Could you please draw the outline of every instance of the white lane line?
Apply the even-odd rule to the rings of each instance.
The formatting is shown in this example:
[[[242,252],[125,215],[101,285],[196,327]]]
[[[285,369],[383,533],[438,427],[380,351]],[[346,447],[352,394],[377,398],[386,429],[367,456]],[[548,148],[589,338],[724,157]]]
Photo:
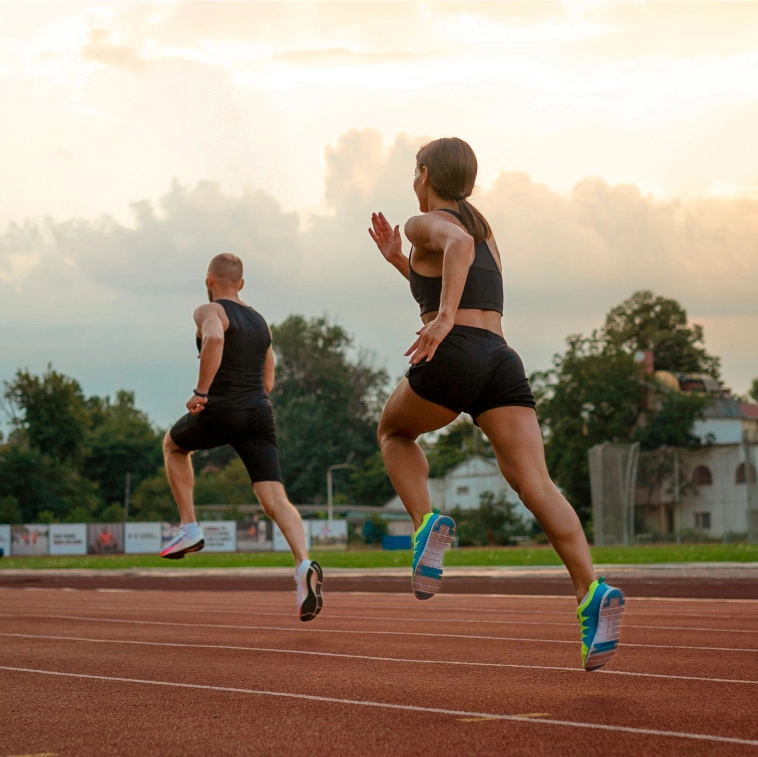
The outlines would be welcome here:
[[[576,620],[569,622],[472,619],[460,619],[446,616],[438,619],[448,623],[469,624],[520,625],[569,627],[576,628]],[[633,624],[624,622],[622,626],[625,629],[668,630],[675,631],[691,631],[717,633],[733,633],[758,634],[758,629],[723,629],[715,627],[666,626]],[[431,618],[417,617],[403,617],[355,615],[344,615],[336,614],[329,612],[329,619],[346,619],[350,620],[419,623],[429,623]],[[261,616],[292,617],[292,612],[284,612],[249,610],[227,610],[219,608],[213,608],[206,611],[220,614]],[[171,608],[170,613],[181,612],[197,614],[202,611],[198,607]],[[154,607],[141,610],[145,612],[165,612],[166,608]]]
[[[303,700],[316,702],[431,714],[436,714],[474,718],[489,718],[505,721],[586,729],[628,733],[638,735],[676,738],[721,743],[737,744],[758,747],[758,740],[685,732],[669,731],[623,726],[530,717],[502,714],[428,707],[361,700],[356,700],[297,693],[271,691],[165,681],[85,674],[7,666],[0,666],[0,670],[16,672],[83,679],[181,688]]]
[[[577,667],[531,665],[507,663],[403,658],[304,650],[217,644],[198,644],[171,642],[159,642],[135,640],[109,639],[0,632],[0,636],[7,637],[68,641],[107,644],[117,644],[179,648],[210,649],[245,651],[260,653],[275,653],[371,661],[494,668],[506,668],[531,670],[562,671],[586,675],[586,671]],[[758,680],[748,680],[717,678],[609,670],[604,669],[596,671],[596,675],[612,675],[714,683],[758,685]]]
[[[425,607],[423,611],[426,617],[438,616],[442,619],[450,619],[450,613],[511,614],[543,616],[550,615],[565,617],[568,612],[572,612],[575,606],[573,604],[565,610],[523,609],[482,607],[473,605],[462,605],[456,602],[455,606],[440,606],[442,598],[440,594],[436,607],[432,608]],[[747,622],[758,622],[758,615],[749,614],[733,615],[721,615],[711,612],[713,606],[709,610],[709,616],[715,620],[741,620]],[[257,614],[256,611],[226,610],[227,604],[221,603],[199,605],[195,607],[204,611]],[[341,592],[330,595],[330,606],[337,604],[342,595],[353,596],[370,596],[377,597],[376,593]],[[683,602],[734,603],[758,603],[758,600],[740,600],[682,599]],[[268,595],[276,592],[244,592],[248,595],[256,594],[255,602],[256,606],[281,607],[281,603],[260,601],[260,594]],[[694,617],[702,619],[703,613],[678,612],[668,608],[663,612],[674,618]],[[635,605],[641,601],[663,602],[674,601],[675,598],[631,597]],[[481,595],[483,599],[524,599],[523,595]],[[626,613],[627,618],[639,616],[644,619],[649,614],[629,608]],[[129,592],[137,594],[145,593],[139,590],[104,590],[97,589],[92,592]],[[559,599],[568,602],[565,597],[540,597],[540,599]],[[48,589],[38,589],[25,586],[23,590],[48,591]],[[185,608],[170,608],[177,611],[196,612]],[[167,602],[162,602],[157,609],[167,609]],[[386,598],[402,596],[397,594],[379,595]],[[692,629],[696,630],[722,630],[720,629]],[[408,611],[413,612],[415,608],[407,607]],[[477,622],[462,619],[460,622]],[[392,609],[396,609],[397,603],[393,603]],[[508,622],[506,621],[486,621],[481,622]],[[62,591],[59,589],[49,589],[49,591]],[[734,632],[754,632],[738,630]],[[148,605],[146,610],[154,609]],[[414,606],[418,603],[412,600]],[[642,628],[648,626],[636,626]]]
[[[49,614],[0,613],[0,617],[56,619],[121,624],[146,625],[198,628],[208,628],[232,630],[280,631],[304,634],[310,633],[397,636],[468,639],[477,640],[520,642],[546,644],[577,644],[578,640],[562,640],[521,637],[508,637],[466,634],[379,630],[366,630],[287,627],[247,625],[201,623],[192,623],[173,621],[157,621],[105,618]],[[649,644],[623,642],[623,647],[628,648],[675,649],[686,650],[749,653],[758,653],[758,648],[741,648],[702,646]]]
[[[329,618],[413,623],[422,622],[428,623],[432,620],[466,624],[538,625],[551,626],[575,626],[576,622],[544,621],[494,620],[485,618],[475,619],[453,617],[449,609],[432,614],[425,611],[424,615],[413,615],[405,617],[340,615],[329,612]],[[231,615],[272,616],[291,617],[292,612],[283,610],[243,610],[229,609],[224,605],[195,605],[191,608],[185,607],[172,607],[165,605],[138,607],[130,603],[130,608],[135,611],[146,612],[199,613],[215,613]],[[758,634],[758,629],[737,629],[713,627],[665,626],[623,622],[623,628],[655,630],[689,631],[719,633]],[[572,613],[574,609],[562,612],[541,612],[510,610],[496,611],[502,614],[557,615],[564,617]],[[758,616],[713,616],[714,621],[727,620],[735,620],[758,624]],[[686,615],[674,614],[672,619],[683,617],[695,617],[702,619],[703,613]],[[468,614],[485,612],[484,608],[470,608]],[[627,611],[625,618],[632,620],[632,614]],[[273,603],[263,603],[264,605],[278,607]],[[636,613],[642,619],[646,617],[644,614]],[[110,605],[100,609],[114,609]],[[461,612],[460,608],[455,608],[455,612]]]
[[[556,595],[498,594],[449,594],[437,594],[436,601],[438,611],[444,609],[473,610],[486,613],[521,612],[507,608],[482,608],[475,605],[461,604],[461,601],[470,601],[473,596],[489,603],[520,601],[535,604],[543,604],[547,601],[564,603],[576,607],[569,593]],[[758,599],[745,598],[678,597],[640,596],[629,595],[629,599],[636,603],[667,603],[676,605],[701,604],[709,604],[709,612],[727,605],[747,606],[751,608],[758,605]],[[401,592],[357,591],[332,592],[331,597],[361,597],[394,602],[408,600],[414,604],[417,602]],[[0,591],[15,592],[23,591],[40,592],[56,592],[77,591],[83,594],[90,592],[95,593],[101,591],[96,589],[73,589],[69,587],[26,587],[0,586]],[[295,591],[261,591],[240,589],[223,593],[230,595],[253,595],[257,597],[273,594],[293,594]],[[132,589],[126,591],[142,594],[169,593],[165,590]],[[562,614],[562,611],[535,609],[529,612],[552,614]],[[194,590],[196,594],[210,595],[214,593],[209,590]],[[678,612],[683,616],[700,617],[698,613]],[[454,603],[454,607],[447,607],[448,602]]]
[[[529,608],[525,610],[506,607],[501,608],[462,604],[461,600],[470,601],[472,595],[439,594],[436,598],[436,608],[424,608],[424,612],[469,612],[474,611],[487,614],[524,613],[539,615],[565,615],[565,611]],[[636,604],[641,602],[694,604],[703,603],[709,604],[709,614],[718,619],[739,619],[752,620],[758,617],[751,615],[721,615],[712,612],[721,605],[758,605],[758,599],[729,599],[662,597],[643,597],[633,596],[628,598]],[[572,607],[576,605],[565,595],[539,595],[481,594],[476,596],[490,604],[499,600],[506,602],[519,601],[533,604],[543,604],[547,599],[564,603]],[[337,602],[343,597],[367,597],[391,601],[394,606],[397,600],[402,601],[408,599],[410,604],[417,605],[417,601],[397,592],[353,592],[336,592],[330,595],[332,603]],[[247,591],[235,591],[227,594],[255,596],[257,604],[274,605],[278,603],[261,601],[261,597],[273,594],[289,594],[295,592]],[[60,588],[26,587],[0,587],[0,592],[39,591],[60,592],[65,590]],[[98,593],[119,592],[128,592],[140,595],[151,592],[147,590],[117,589],[90,589],[78,591]],[[689,613],[670,608],[665,611],[677,617],[702,617],[702,613]],[[223,604],[214,604],[207,607],[223,607]],[[197,591],[196,594],[208,594],[208,591]]]

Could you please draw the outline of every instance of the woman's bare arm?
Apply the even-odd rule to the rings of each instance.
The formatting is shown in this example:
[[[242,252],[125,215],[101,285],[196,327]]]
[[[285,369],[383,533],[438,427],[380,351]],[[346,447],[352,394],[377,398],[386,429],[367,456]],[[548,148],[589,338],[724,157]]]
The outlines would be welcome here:
[[[439,310],[435,318],[417,332],[419,337],[405,354],[411,356],[411,363],[416,364],[424,359],[431,360],[439,344],[449,332],[453,325],[470,267],[474,258],[474,241],[465,229],[431,214],[410,218],[405,227],[405,233],[411,243],[430,251],[442,252],[442,284]]]

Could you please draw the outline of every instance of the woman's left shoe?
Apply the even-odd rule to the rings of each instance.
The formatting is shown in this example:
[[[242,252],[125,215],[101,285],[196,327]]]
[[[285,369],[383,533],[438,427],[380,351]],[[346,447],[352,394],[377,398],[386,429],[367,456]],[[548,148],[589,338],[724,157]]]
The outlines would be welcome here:
[[[451,546],[455,532],[455,523],[453,519],[439,514],[439,510],[435,508],[432,513],[425,515],[421,525],[413,535],[413,545],[414,553],[412,566],[413,584],[413,590],[416,598],[422,600],[429,599],[441,589],[443,557],[445,550]]]

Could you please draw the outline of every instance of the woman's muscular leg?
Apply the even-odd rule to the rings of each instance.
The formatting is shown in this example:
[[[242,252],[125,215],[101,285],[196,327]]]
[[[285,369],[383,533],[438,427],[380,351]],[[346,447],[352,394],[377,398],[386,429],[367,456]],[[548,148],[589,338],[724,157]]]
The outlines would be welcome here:
[[[545,531],[551,543],[568,569],[579,602],[583,599],[595,577],[594,570],[587,541],[577,514],[550,479],[545,460],[543,441],[535,411],[526,407],[502,407],[487,411],[478,416],[477,421],[493,447],[501,472]]]
[[[387,472],[396,491],[413,521],[414,529],[418,529],[425,514],[432,512],[427,483],[429,468],[425,455],[415,440],[422,434],[439,429],[454,421],[458,414],[441,406],[423,399],[411,389],[408,380],[403,378],[386,403],[379,423],[378,438]]]

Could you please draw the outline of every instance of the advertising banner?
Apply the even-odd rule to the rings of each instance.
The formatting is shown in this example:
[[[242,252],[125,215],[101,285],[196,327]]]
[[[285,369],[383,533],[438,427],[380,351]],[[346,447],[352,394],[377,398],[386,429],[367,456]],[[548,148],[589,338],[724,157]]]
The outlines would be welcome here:
[[[283,552],[290,551],[290,548],[283,534],[277,525],[274,522],[273,527],[273,550]],[[306,521],[304,525],[306,548],[310,550],[311,544],[311,534]]]
[[[237,552],[270,551],[273,549],[273,530],[271,521],[260,519],[254,519],[253,521],[247,522],[241,522],[237,524]]]
[[[0,525],[0,547],[6,557],[12,555],[11,544],[11,525]]]
[[[148,554],[150,553],[159,554],[162,547],[162,524],[154,522],[144,522],[140,523],[125,523],[125,552],[128,554]]]
[[[49,554],[54,555],[85,555],[87,552],[87,524],[51,524],[49,527]]]
[[[89,554],[120,554],[124,552],[124,523],[90,523],[87,527],[87,550]]]
[[[198,524],[202,532],[205,543],[203,552],[235,552],[237,545],[237,525],[236,521],[203,521]]]
[[[348,523],[346,520],[310,520],[303,523],[310,526],[311,544],[313,549],[331,549],[336,550],[347,549]]]
[[[12,526],[12,550],[13,556],[48,555],[48,543],[49,525],[45,524],[43,525],[16,525]]]

